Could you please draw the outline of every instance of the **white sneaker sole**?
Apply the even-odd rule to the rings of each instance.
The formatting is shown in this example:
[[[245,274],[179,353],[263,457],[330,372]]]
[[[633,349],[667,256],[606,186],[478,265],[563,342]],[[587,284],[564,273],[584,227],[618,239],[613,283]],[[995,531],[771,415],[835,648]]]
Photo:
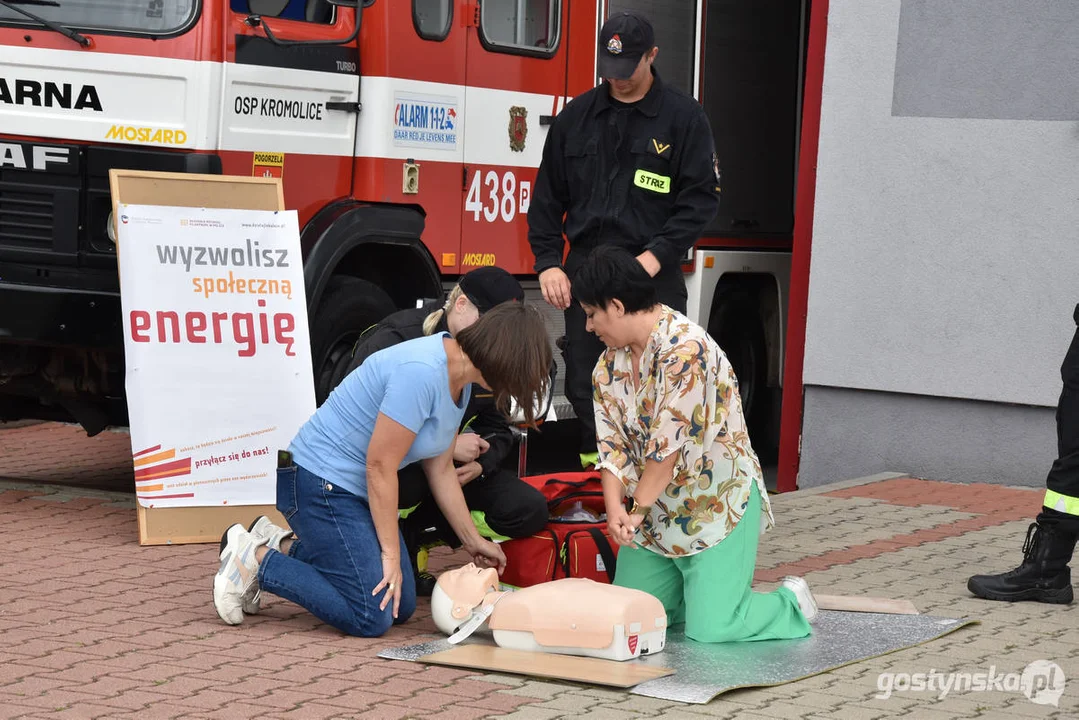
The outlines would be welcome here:
[[[812,624],[819,614],[819,609],[813,594],[804,578],[791,576],[783,579],[782,585],[786,587],[794,593],[798,600],[798,604],[800,609],[807,621]]]
[[[242,623],[244,616],[242,608],[243,582],[243,572],[235,559],[241,533],[247,533],[241,524],[235,524],[226,531],[227,544],[221,554],[221,561],[213,582],[213,599],[216,612],[225,624],[236,625]]]

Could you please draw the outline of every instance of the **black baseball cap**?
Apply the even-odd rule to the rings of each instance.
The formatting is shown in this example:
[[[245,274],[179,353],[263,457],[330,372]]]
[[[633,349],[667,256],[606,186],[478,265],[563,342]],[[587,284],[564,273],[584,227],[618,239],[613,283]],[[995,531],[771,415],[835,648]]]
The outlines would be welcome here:
[[[460,289],[477,308],[481,314],[486,312],[502,302],[511,301],[524,302],[524,292],[519,282],[509,273],[503,269],[495,266],[484,266],[471,271],[464,275],[459,282]]]
[[[654,47],[654,32],[651,23],[643,16],[633,12],[617,12],[610,16],[603,26],[600,33],[598,61],[598,73],[600,77],[611,79],[628,79],[636,69],[642,56]]]

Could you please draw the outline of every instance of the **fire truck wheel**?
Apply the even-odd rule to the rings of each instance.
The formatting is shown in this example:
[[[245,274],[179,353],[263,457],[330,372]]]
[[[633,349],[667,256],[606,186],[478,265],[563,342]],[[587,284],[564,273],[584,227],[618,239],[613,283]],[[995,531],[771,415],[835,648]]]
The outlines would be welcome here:
[[[744,411],[750,431],[759,426],[764,413],[767,393],[767,351],[764,330],[757,304],[749,293],[743,290],[733,289],[718,294],[710,317],[709,332],[727,356],[737,377]]]
[[[312,360],[317,404],[321,405],[332,390],[335,380],[350,360],[353,347],[358,337],[365,329],[396,310],[394,303],[386,292],[373,283],[353,277],[338,275],[329,281],[318,309],[311,322]]]

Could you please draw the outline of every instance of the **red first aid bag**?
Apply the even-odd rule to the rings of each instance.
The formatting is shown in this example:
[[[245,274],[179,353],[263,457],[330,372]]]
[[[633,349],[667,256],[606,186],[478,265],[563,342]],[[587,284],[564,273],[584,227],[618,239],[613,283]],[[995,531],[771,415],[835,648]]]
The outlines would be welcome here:
[[[593,471],[525,477],[521,479],[536,488],[548,499],[549,521],[540,532],[530,537],[506,540],[500,545],[507,559],[507,566],[500,579],[502,583],[515,587],[524,587],[565,577],[586,578],[605,583],[613,582],[618,545],[608,536],[602,487],[599,474]]]

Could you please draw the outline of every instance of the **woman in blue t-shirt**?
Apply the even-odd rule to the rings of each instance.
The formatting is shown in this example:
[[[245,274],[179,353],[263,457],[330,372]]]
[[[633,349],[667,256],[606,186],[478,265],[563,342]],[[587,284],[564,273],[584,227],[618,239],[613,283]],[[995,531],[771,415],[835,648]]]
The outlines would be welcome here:
[[[534,400],[545,396],[553,356],[543,318],[535,307],[509,301],[495,307],[453,337],[447,332],[407,341],[375,353],[341,383],[299,431],[287,451],[280,453],[276,505],[291,527],[283,530],[262,516],[248,529],[236,523],[222,537],[219,569],[214,581],[214,605],[220,617],[228,624],[242,623],[244,613],[258,612],[260,592],[264,590],[301,605],[323,621],[351,635],[375,637],[411,616],[416,606],[415,581],[398,526],[398,469],[421,461],[436,501],[466,550],[478,565],[505,569],[505,557],[498,545],[481,537],[471,519],[453,462],[454,440],[475,382],[492,391],[500,408],[508,414],[511,399],[524,411],[526,423],[534,426]]]

